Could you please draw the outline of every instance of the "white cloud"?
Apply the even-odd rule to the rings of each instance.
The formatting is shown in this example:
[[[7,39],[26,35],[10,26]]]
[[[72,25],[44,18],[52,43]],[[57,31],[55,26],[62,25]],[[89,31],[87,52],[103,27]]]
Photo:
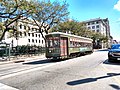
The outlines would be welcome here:
[[[119,12],[120,10],[120,0],[117,2],[118,3],[114,5],[114,9],[118,10]]]

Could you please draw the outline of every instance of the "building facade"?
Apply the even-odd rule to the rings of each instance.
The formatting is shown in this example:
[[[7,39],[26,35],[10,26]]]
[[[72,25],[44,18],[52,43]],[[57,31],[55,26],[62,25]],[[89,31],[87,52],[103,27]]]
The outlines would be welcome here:
[[[95,43],[95,47],[98,48],[105,48],[110,47],[111,43],[110,34],[110,29],[109,22],[108,18],[104,19],[98,18],[94,19],[91,19],[83,22],[87,23],[86,24],[86,27],[90,30],[94,31],[92,32],[96,32],[100,33],[108,38],[108,39],[107,43],[103,43],[102,41],[96,40]]]
[[[12,24],[11,27],[14,27],[18,32],[17,33],[11,32],[6,32],[5,36],[5,40],[2,40],[8,43],[11,43],[12,48],[13,47],[25,45],[34,46],[34,45],[39,46],[45,47],[45,41],[41,34],[40,32],[39,34],[38,26],[35,25],[33,21],[29,20],[18,20],[18,21]],[[45,35],[45,34],[43,31],[43,35]]]

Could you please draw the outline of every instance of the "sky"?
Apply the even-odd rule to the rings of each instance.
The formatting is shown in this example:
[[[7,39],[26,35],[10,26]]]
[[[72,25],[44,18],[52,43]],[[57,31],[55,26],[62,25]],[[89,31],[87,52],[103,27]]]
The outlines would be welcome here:
[[[114,40],[120,41],[120,0],[66,0],[69,5],[68,10],[70,12],[69,17],[72,19],[74,19],[78,21],[84,21],[92,19],[99,18],[103,19],[107,18],[109,19],[110,29],[111,36],[112,36]],[[61,2],[65,0],[56,0]],[[55,0],[50,0],[53,1],[57,1]]]

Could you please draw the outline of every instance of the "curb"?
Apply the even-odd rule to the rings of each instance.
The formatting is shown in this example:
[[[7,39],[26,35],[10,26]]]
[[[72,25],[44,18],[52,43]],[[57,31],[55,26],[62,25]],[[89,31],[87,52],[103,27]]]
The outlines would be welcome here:
[[[39,59],[46,57],[44,56],[46,55],[43,55],[39,56],[29,57],[18,59],[17,58],[15,59],[10,61],[6,60],[8,61],[4,61],[0,62],[0,65],[12,63],[18,63],[28,61]]]
[[[2,61],[4,62],[0,62],[0,65],[6,64],[13,63],[13,61]]]
[[[109,49],[106,48],[102,48],[104,49],[95,49],[93,50],[94,52],[99,51],[105,51]]]

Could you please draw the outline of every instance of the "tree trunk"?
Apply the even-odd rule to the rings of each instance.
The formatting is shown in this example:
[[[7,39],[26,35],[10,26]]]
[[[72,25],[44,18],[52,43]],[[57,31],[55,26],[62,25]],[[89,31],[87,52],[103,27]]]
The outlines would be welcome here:
[[[3,32],[1,37],[0,38],[0,43],[2,41],[4,37],[7,30],[6,28],[4,31],[5,32]]]
[[[39,28],[39,31],[44,39],[45,41],[46,39],[41,30],[41,28]]]
[[[0,36],[0,41],[2,41],[4,37],[6,32],[10,30],[12,28],[8,28],[4,29],[4,33],[3,31],[1,38]]]

